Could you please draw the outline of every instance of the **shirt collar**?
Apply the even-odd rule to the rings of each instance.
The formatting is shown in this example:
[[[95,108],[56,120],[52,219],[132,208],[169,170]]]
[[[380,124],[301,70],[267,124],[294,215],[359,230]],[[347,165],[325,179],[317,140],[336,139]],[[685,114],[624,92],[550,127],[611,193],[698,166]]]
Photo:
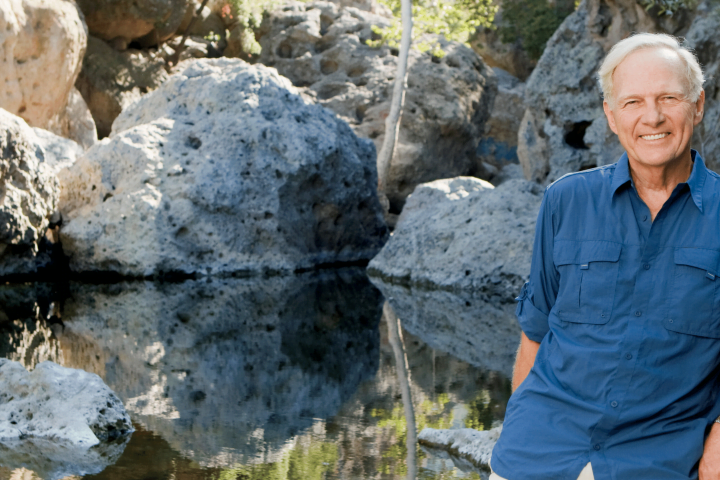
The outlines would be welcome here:
[[[693,163],[693,167],[690,175],[686,183],[689,187],[693,201],[702,214],[703,210],[703,188],[707,175],[707,170],[703,160],[697,151],[691,149],[691,156]],[[620,187],[631,181],[627,153],[623,153],[616,165],[611,184],[611,193],[613,196]]]

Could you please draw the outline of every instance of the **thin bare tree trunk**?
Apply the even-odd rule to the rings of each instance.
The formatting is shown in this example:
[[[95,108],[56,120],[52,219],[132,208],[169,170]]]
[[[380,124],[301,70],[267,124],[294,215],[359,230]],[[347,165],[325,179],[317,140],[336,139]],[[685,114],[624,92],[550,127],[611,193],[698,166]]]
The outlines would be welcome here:
[[[398,64],[389,115],[386,119],[384,140],[377,159],[378,177],[378,191],[382,194],[386,194],[387,182],[391,162],[395,152],[399,130],[401,115],[404,104],[407,75],[407,68],[413,24],[412,17],[412,0],[401,0],[402,35],[398,59]]]
[[[390,304],[386,301],[383,307],[383,313],[387,324],[388,332],[388,339],[393,349],[394,354],[398,380],[400,387],[406,421],[406,444],[407,452],[406,463],[408,471],[407,480],[415,480],[417,476],[417,460],[416,456],[417,444],[417,430],[410,386],[410,372],[401,331],[400,326],[400,320],[396,315]]]

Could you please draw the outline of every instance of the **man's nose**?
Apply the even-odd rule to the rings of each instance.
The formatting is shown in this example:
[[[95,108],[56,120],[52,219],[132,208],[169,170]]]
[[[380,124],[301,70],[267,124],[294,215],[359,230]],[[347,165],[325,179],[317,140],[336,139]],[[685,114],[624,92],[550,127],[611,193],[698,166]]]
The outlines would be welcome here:
[[[659,125],[663,123],[665,119],[662,106],[659,102],[648,102],[642,118],[643,122],[651,126],[655,126]]]

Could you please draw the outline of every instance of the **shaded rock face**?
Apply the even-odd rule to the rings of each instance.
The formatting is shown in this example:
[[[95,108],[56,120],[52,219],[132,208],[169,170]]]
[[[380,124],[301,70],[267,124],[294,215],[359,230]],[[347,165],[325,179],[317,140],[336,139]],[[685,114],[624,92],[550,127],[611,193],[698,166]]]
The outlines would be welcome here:
[[[32,129],[20,118],[0,108],[0,276],[14,274],[31,273],[36,270],[36,260],[39,244],[48,226],[51,215],[56,211],[59,193],[59,184],[50,165],[45,160],[44,151]]]
[[[720,39],[718,35],[720,28],[720,12],[713,2],[704,2],[698,6],[696,17],[685,35],[687,44],[695,51],[698,56],[707,80],[704,86],[706,95],[705,106],[705,116],[700,125],[695,128],[692,144],[693,148],[699,151],[710,168],[716,171],[720,171]]]
[[[388,25],[389,18],[352,8],[338,8],[335,4],[319,2],[305,4],[297,2],[289,4],[266,17],[257,36],[263,49],[259,61],[276,68],[306,95],[312,97],[347,121],[359,136],[372,139],[378,152],[382,144],[398,59],[387,46],[375,50],[364,43],[373,36],[371,25]],[[407,88],[398,145],[388,178],[387,194],[391,204],[391,212],[398,213],[407,197],[417,184],[449,176],[482,174],[475,153],[479,137],[483,134],[496,88],[495,77],[479,56],[470,49],[458,43],[439,40],[446,56],[440,59],[412,50],[409,59]]]
[[[408,199],[392,237],[381,251],[369,264],[368,271],[371,276],[380,277],[388,282],[440,289],[473,291],[479,298],[497,305],[511,303],[529,274],[530,262],[536,219],[542,197],[542,188],[533,183],[518,179],[510,180],[493,189],[489,183],[475,178],[459,177],[419,185]]]
[[[113,122],[123,109],[138,99],[144,94],[159,87],[168,77],[164,67],[164,60],[159,57],[152,57],[149,53],[133,50],[119,52],[102,40],[90,35],[87,42],[87,52],[83,59],[83,67],[77,80],[76,86],[88,106],[97,127],[97,135],[103,139],[110,134]]]
[[[316,419],[330,418],[355,391],[360,383],[377,372],[380,343],[378,327],[383,299],[359,271],[339,270],[320,274],[260,279],[232,279],[164,284],[138,283],[101,286],[74,285],[71,298],[66,302],[63,316],[65,326],[59,337],[65,365],[82,367],[101,375],[118,394],[135,419],[166,439],[173,447],[192,459],[205,462],[222,455],[224,464],[245,463],[262,451],[265,457],[281,450],[286,441],[311,426]]]
[[[538,62],[531,59],[527,53],[523,48],[520,40],[510,44],[501,42],[500,36],[497,28],[478,28],[471,38],[470,43],[473,49],[481,56],[488,66],[500,68],[523,81],[527,79]],[[500,9],[495,16],[494,25],[498,25],[502,24],[502,9]]]
[[[517,141],[520,122],[525,110],[524,96],[525,92],[525,84],[518,79],[502,69],[493,68],[498,81],[498,90],[494,100],[490,116],[485,125],[485,134],[478,144],[477,151],[478,158],[487,174],[485,178],[495,182],[495,176],[499,175],[499,170],[511,163],[517,165]]]
[[[28,372],[22,364],[3,358],[0,362],[0,439],[23,439],[27,436],[61,440],[79,446],[91,447],[101,442],[114,439],[132,432],[131,422],[121,402],[97,375],[80,370],[66,368],[49,361],[38,364],[32,372]]]
[[[68,117],[82,118],[82,105],[78,106],[72,90],[80,69],[87,39],[87,30],[80,12],[74,2],[69,0],[48,1],[44,0],[4,0],[0,7],[0,107],[23,118],[32,126],[49,129],[56,133],[76,139],[91,134],[91,130],[80,125],[68,126]],[[75,133],[72,128],[80,129]]]
[[[584,0],[573,14],[568,16],[551,38],[537,66],[528,80],[525,94],[527,109],[522,120],[518,136],[518,156],[527,179],[547,184],[557,179],[564,174],[616,162],[624,150],[610,130],[603,112],[601,91],[596,78],[597,70],[606,54],[613,45],[633,32],[661,32],[683,36],[691,22],[689,11],[680,11],[671,17],[665,16],[659,18],[648,12],[633,0],[622,0],[615,2],[604,0]],[[701,43],[699,36],[695,41]]]
[[[129,41],[154,32],[160,41],[165,40],[177,30],[183,20],[189,1],[185,0],[144,0],[140,2],[133,0],[78,0],[78,5],[84,14],[90,33],[106,40],[112,40],[118,37]]]
[[[394,311],[398,312],[403,326],[406,330],[420,338],[432,348],[448,353],[454,357],[475,366],[502,374],[506,379],[511,377],[516,352],[520,336],[520,328],[514,315],[515,305],[510,303],[492,303],[482,296],[469,292],[453,292],[438,290],[427,290],[392,284],[376,279],[372,280],[388,300]]]
[[[114,123],[114,135],[94,147],[71,168],[61,172],[62,184],[61,209],[64,221],[61,234],[64,251],[70,256],[70,267],[77,271],[112,271],[131,276],[151,275],[160,272],[221,272],[278,270],[291,271],[329,263],[358,261],[373,257],[388,237],[376,191],[375,156],[371,142],[357,138],[346,124],[321,107],[304,103],[286,79],[264,66],[253,67],[239,60],[219,59],[192,62],[157,89],[126,109]]]

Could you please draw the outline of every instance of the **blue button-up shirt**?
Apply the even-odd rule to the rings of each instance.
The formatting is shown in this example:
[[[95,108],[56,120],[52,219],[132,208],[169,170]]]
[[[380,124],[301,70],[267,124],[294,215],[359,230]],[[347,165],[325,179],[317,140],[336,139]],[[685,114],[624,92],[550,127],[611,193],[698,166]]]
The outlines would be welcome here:
[[[693,150],[693,169],[688,181],[677,186],[655,219],[638,195],[631,178],[626,154],[615,164],[564,176],[547,188],[538,217],[530,277],[520,294],[517,314],[522,329],[530,339],[541,343],[533,368],[508,403],[502,434],[493,452],[491,466],[497,474],[510,480],[574,480],[589,461],[596,480],[696,480],[706,434],[720,412],[718,397],[720,351],[720,176],[706,168],[701,157]]]

